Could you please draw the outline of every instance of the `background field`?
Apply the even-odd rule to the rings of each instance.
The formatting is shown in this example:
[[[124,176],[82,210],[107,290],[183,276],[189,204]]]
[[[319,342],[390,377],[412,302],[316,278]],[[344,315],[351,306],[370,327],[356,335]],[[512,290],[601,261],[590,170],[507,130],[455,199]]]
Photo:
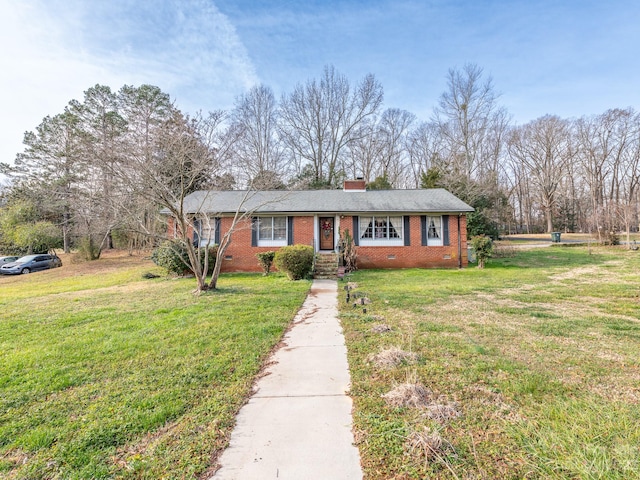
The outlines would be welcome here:
[[[163,273],[142,257],[108,256],[94,263],[72,264],[67,257],[62,268],[16,277],[0,277],[0,478],[16,479],[65,478],[196,478],[210,466],[212,458],[226,442],[236,413],[250,390],[253,378],[303,301],[310,283],[289,281],[280,276],[225,275],[220,282],[220,291],[194,297],[195,279],[142,279],[143,272]]]
[[[553,247],[510,251],[507,258],[493,259],[487,269],[443,270],[359,271],[350,278],[372,302],[364,308],[342,300],[341,315],[346,332],[352,376],[357,440],[368,479],[433,478],[640,478],[640,253],[620,250]],[[423,385],[428,390],[429,404],[419,408],[390,406],[382,396],[406,383]],[[417,355],[415,362],[409,357],[396,366],[384,368],[378,355],[394,347]]]

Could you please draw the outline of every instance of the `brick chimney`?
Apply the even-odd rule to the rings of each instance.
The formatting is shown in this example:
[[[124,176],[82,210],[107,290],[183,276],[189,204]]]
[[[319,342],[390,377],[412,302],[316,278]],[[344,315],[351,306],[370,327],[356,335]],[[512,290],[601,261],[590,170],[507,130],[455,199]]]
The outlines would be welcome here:
[[[362,192],[366,191],[366,181],[361,177],[359,177],[355,180],[345,180],[344,183],[343,190],[346,191],[358,192]]]

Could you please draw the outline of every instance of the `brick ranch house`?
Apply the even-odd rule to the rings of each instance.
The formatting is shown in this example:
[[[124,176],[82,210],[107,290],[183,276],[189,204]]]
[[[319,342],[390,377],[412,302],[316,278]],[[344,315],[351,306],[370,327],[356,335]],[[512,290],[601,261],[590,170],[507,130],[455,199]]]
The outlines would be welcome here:
[[[444,189],[390,190],[366,191],[364,180],[345,181],[343,190],[279,191],[255,191],[245,198],[247,191],[197,191],[187,196],[184,201],[185,211],[197,215],[206,214],[211,221],[194,221],[195,231],[190,233],[194,241],[202,245],[218,243],[223,233],[229,229],[236,211],[251,212],[251,216],[240,222],[232,236],[232,241],[225,253],[222,271],[261,272],[255,253],[273,250],[283,246],[297,244],[311,245],[318,254],[336,253],[341,232],[348,229],[357,247],[357,265],[359,269],[376,268],[446,267],[459,268],[467,266],[466,214],[473,211],[471,207]],[[176,237],[174,220],[170,217],[168,221],[169,237]]]

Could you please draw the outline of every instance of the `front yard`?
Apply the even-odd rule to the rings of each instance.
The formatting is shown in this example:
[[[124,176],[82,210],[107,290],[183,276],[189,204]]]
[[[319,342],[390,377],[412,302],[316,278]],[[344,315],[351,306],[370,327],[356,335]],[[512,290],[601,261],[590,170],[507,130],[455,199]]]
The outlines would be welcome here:
[[[367,479],[452,478],[466,479],[525,478],[604,478],[619,479],[640,478],[640,253],[614,250],[552,247],[514,252],[512,257],[492,260],[484,271],[472,267],[462,270],[359,271],[350,278],[359,286],[350,293],[365,295],[372,303],[364,306],[341,300],[341,314],[349,351],[356,437]],[[411,386],[422,389],[421,403],[410,396]]]
[[[0,277],[0,477],[9,479],[196,478],[210,466],[213,456],[226,443],[235,414],[250,391],[252,380],[302,303],[310,282],[291,282],[282,276],[224,275],[220,282],[220,291],[194,297],[191,293],[195,286],[194,279],[142,278],[143,272],[161,273],[151,262],[140,257],[121,256],[75,265],[65,259],[65,267],[18,277]]]
[[[340,289],[341,317],[349,350],[356,439],[367,479],[640,478],[640,253],[619,249],[549,247],[529,250],[511,249],[511,256],[490,261],[487,269],[358,271],[349,279],[357,284],[348,303]],[[0,277],[0,479],[205,478],[213,458],[227,441],[237,411],[250,391],[252,381],[306,296],[310,282],[291,282],[278,275],[222,275],[219,291],[194,297],[194,279],[142,278],[144,272],[162,273],[142,257],[106,257],[97,262],[73,264],[66,259],[64,268],[16,277]]]

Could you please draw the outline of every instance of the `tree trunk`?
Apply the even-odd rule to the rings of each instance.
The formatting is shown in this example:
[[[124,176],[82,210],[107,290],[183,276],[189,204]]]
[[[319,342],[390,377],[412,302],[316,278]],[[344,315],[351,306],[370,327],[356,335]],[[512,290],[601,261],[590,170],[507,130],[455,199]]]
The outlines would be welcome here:
[[[547,233],[549,233],[553,232],[553,227],[552,210],[551,208],[547,208],[546,210],[547,224]]]
[[[207,287],[212,290],[217,290],[217,283],[219,276],[221,272],[221,268],[226,250],[230,243],[230,232],[226,233],[221,240],[221,241],[217,251],[216,260],[210,281]]]

